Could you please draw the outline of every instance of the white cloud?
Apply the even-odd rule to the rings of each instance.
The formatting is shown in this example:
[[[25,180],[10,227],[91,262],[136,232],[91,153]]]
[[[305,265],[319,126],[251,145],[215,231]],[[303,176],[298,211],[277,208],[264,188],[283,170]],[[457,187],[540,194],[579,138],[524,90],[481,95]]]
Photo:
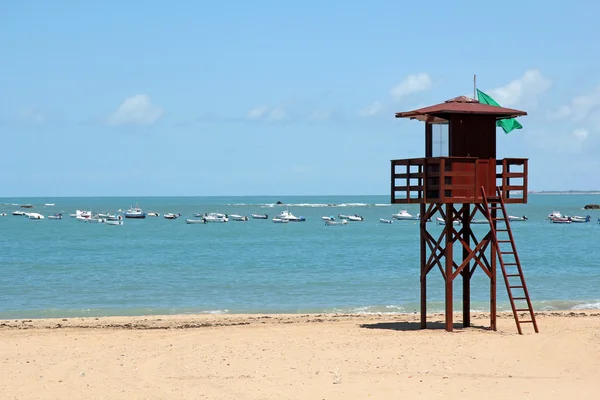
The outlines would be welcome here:
[[[139,94],[134,96],[127,98],[114,113],[110,116],[107,121],[109,125],[150,125],[156,122],[164,113],[164,109],[151,103],[150,97],[145,94]]]
[[[309,119],[315,121],[323,121],[328,120],[331,116],[331,111],[327,110],[313,110],[309,115]]]
[[[370,117],[376,115],[382,111],[383,110],[383,106],[380,102],[376,101],[370,105],[359,111],[359,116],[364,117]]]
[[[432,81],[430,77],[427,73],[419,73],[417,74],[409,75],[402,81],[397,85],[390,90],[390,93],[393,98],[397,100],[407,95],[428,90],[432,85]]]
[[[550,114],[550,117],[557,118],[570,118],[576,122],[581,122],[588,119],[596,117],[596,118],[600,118],[600,85],[595,90],[589,93],[582,95],[573,98],[569,104],[561,106],[555,111]]]
[[[247,114],[247,118],[250,119],[259,119],[265,116],[269,110],[269,106],[259,106],[250,110]]]
[[[488,94],[496,100],[501,106],[508,107],[514,106],[518,104],[529,103],[535,104],[539,96],[549,89],[552,83],[542,75],[538,69],[527,70],[522,77],[513,81],[502,87],[490,90]]]
[[[571,132],[571,136],[575,138],[576,140],[581,142],[585,140],[588,136],[589,135],[589,131],[587,129],[579,128],[581,129],[577,129]]]
[[[264,105],[251,109],[246,115],[246,118],[252,120],[280,121],[284,119],[287,115],[285,109],[282,107],[271,107]]]
[[[30,108],[22,111],[19,116],[19,119],[24,122],[36,124],[41,124],[48,121],[48,115],[44,113],[40,110],[36,108]]]

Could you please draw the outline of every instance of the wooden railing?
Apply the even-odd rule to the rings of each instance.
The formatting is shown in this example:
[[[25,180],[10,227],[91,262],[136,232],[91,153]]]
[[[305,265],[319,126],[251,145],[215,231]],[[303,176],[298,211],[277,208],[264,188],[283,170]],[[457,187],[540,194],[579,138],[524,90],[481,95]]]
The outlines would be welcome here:
[[[496,186],[500,187],[505,203],[527,203],[527,159],[518,159],[514,158],[497,160],[493,159],[482,159],[471,157],[435,157],[398,160],[391,160],[391,204],[424,203],[482,203],[481,187],[485,188],[487,197],[494,197]]]

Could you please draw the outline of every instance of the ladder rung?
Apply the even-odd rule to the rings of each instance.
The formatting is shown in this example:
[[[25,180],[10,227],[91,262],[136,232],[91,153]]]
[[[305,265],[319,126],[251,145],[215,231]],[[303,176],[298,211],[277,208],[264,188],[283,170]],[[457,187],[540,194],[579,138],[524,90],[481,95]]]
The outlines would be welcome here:
[[[513,289],[520,288],[524,288],[524,286],[509,286],[509,288]]]
[[[515,254],[515,252],[511,251],[501,251],[500,254]]]
[[[527,300],[527,298],[525,297],[519,297],[521,298],[514,297],[513,300],[520,300],[518,301],[523,300]]]
[[[510,277],[517,277],[522,275],[519,274],[508,274],[505,276]]]
[[[531,310],[527,309],[515,309],[516,312],[528,312]]]
[[[533,321],[531,320],[520,320],[519,323],[533,323]]]
[[[508,232],[508,229],[498,229],[495,231],[500,232],[501,231]]]

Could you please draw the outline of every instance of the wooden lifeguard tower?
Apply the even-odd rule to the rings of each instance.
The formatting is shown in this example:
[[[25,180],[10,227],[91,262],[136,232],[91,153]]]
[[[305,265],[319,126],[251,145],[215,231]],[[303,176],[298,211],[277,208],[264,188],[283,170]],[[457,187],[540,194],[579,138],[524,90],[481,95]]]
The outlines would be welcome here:
[[[462,95],[439,104],[411,111],[396,113],[396,118],[408,118],[425,121],[425,158],[391,160],[391,204],[420,204],[420,256],[421,328],[426,328],[427,298],[426,275],[437,265],[445,281],[445,327],[447,331],[453,331],[453,282],[460,274],[463,288],[463,326],[470,327],[470,282],[473,274],[478,267],[490,278],[490,328],[496,331],[496,273],[498,260],[503,275],[518,332],[522,334],[521,324],[531,323],[536,333],[538,329],[505,206],[508,203],[527,203],[527,159],[521,158],[496,159],[496,124],[498,120],[528,115],[523,111],[484,104]],[[447,154],[433,156],[433,129],[441,126],[447,129]],[[482,214],[490,230],[482,237],[476,238],[470,225],[479,221],[475,217]],[[428,229],[427,224],[435,224],[434,218],[438,212],[442,219],[442,231],[436,239],[432,233],[439,232],[439,227]]]

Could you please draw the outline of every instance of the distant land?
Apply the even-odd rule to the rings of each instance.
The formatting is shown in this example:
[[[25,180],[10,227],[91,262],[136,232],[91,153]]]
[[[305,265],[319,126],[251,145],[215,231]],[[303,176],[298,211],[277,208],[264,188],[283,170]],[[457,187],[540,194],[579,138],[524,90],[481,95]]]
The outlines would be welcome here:
[[[557,191],[553,191],[543,190],[541,191],[530,191],[527,193],[532,194],[600,194],[600,190],[579,190]]]

